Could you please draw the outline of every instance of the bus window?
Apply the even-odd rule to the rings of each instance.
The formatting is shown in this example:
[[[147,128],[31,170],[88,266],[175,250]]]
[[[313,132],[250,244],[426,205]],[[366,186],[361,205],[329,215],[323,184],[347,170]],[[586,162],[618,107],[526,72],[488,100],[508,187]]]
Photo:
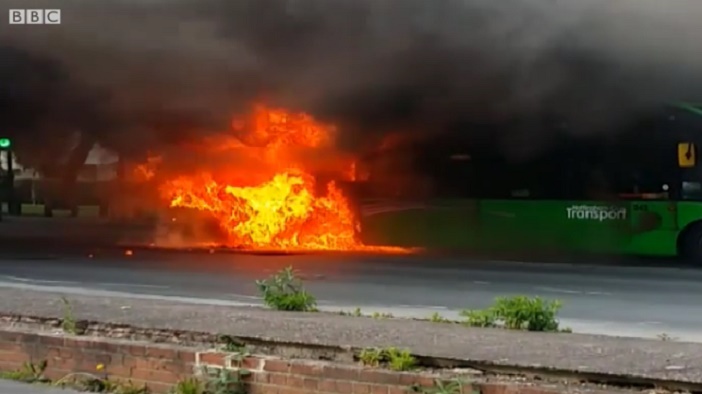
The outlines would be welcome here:
[[[681,198],[684,200],[702,200],[702,182],[697,182],[683,181],[681,187]]]

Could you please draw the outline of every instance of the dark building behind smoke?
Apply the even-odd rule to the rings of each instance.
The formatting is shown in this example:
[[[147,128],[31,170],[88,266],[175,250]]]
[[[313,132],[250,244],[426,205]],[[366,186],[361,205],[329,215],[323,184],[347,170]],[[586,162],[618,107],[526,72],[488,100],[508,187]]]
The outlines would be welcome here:
[[[242,110],[253,100],[263,97],[275,104],[306,111],[339,124],[345,132],[342,142],[352,150],[388,132],[436,134],[446,132],[499,134],[505,152],[511,153],[516,140],[523,154],[536,154],[559,133],[599,135],[616,132],[618,126],[666,101],[702,97],[699,72],[702,67],[702,3],[696,0],[547,1],[427,0],[156,0],[139,2],[128,0],[3,0],[9,8],[61,7],[64,21],[60,26],[0,26],[0,127],[15,138],[22,159],[52,167],[53,153],[74,130],[80,130],[87,141],[96,141],[134,158],[162,145],[226,129],[231,113]],[[569,121],[568,131],[559,131],[549,125],[549,118]]]
[[[675,199],[700,199],[699,191],[681,190],[681,185],[699,184],[700,175],[698,168],[681,169],[678,164],[678,143],[689,142],[702,146],[702,104],[696,110],[677,106],[661,106],[654,111],[648,111],[619,124],[602,135],[574,135],[569,128],[571,124],[563,119],[546,118],[537,127],[551,132],[551,137],[537,144],[530,145],[528,140],[532,124],[474,125],[475,129],[483,132],[446,134],[428,139],[409,142],[366,156],[366,162],[371,171],[370,184],[362,186],[365,194],[375,198],[390,197],[411,199],[438,198],[569,200],[615,200],[627,195],[671,193]],[[507,142],[506,129],[516,137]],[[539,147],[538,152],[531,149],[535,145]]]

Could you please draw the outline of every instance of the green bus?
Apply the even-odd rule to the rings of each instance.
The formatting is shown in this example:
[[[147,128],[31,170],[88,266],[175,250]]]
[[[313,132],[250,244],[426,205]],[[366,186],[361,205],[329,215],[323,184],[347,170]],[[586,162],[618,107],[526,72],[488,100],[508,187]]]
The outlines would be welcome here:
[[[513,134],[477,127],[462,136],[452,135],[419,142],[369,155],[365,162],[370,175],[368,181],[358,186],[357,192],[362,201],[362,237],[365,243],[416,247],[450,251],[591,253],[669,257],[678,256],[702,262],[702,168],[698,159],[698,147],[702,142],[702,105],[684,103],[667,106],[634,122],[619,125],[616,132],[584,133],[556,129],[569,128],[568,124],[558,124],[544,141],[531,142],[548,134],[541,128],[538,134],[527,131]],[[520,155],[521,146],[536,146],[541,150]]]

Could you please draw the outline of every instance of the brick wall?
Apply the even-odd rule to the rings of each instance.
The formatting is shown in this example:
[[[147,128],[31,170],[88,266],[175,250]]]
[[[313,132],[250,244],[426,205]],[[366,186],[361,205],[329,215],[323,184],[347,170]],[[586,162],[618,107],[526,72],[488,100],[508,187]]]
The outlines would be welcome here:
[[[105,366],[104,372],[114,379],[129,379],[138,384],[147,384],[153,393],[165,393],[179,380],[196,374],[204,368],[233,368],[231,354],[210,350],[179,346],[127,341],[93,337],[67,336],[11,331],[0,331],[0,371],[16,370],[26,361],[38,363],[44,360],[48,362],[46,377],[56,380],[72,372],[96,373],[96,367],[100,364]],[[291,360],[262,356],[251,356],[243,360],[244,367],[251,371],[249,393],[254,394],[397,394],[411,392],[410,387],[415,384],[431,386],[437,376],[426,372],[401,373],[359,366],[315,361]],[[513,383],[469,384],[464,389],[464,393],[501,394],[549,394],[563,391]]]

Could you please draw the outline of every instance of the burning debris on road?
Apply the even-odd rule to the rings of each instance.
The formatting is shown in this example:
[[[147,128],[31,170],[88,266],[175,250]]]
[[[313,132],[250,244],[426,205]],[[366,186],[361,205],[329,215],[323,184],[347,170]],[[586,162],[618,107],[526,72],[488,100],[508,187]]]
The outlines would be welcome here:
[[[154,180],[164,202],[175,208],[187,208],[201,211],[215,220],[222,233],[224,244],[232,247],[260,250],[344,250],[403,251],[403,249],[365,246],[358,239],[360,224],[348,199],[333,179],[321,185],[317,176],[322,169],[334,179],[348,181],[356,180],[355,160],[334,150],[335,127],[321,123],[305,113],[293,113],[256,104],[249,117],[232,121],[232,130],[184,149],[205,159],[206,167],[174,165],[168,159],[182,161],[183,150],[175,155],[155,157],[135,168],[135,178]]]

